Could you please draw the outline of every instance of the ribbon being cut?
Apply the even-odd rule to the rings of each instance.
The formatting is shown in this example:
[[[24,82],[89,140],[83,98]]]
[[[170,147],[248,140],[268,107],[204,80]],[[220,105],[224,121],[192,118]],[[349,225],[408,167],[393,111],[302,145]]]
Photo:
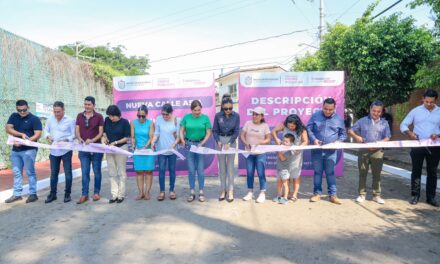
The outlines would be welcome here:
[[[7,143],[8,145],[12,145],[17,144],[34,147],[40,148],[55,149],[59,149],[79,151],[100,153],[117,154],[130,156],[137,155],[159,155],[167,152],[171,152],[177,155],[177,157],[183,160],[186,158],[177,151],[173,149],[170,149],[158,151],[155,152],[149,149],[145,149],[137,150],[133,153],[122,149],[115,146],[110,146],[102,144],[98,144],[94,143],[86,144],[67,142],[55,142],[51,145],[36,142],[11,136],[8,136]]]
[[[233,154],[237,153],[246,156],[253,154],[258,154],[272,152],[294,150],[321,149],[357,149],[394,148],[408,148],[431,147],[440,146],[440,139],[433,140],[431,139],[426,139],[422,140],[412,140],[394,141],[367,143],[352,143],[338,142],[322,145],[291,146],[273,145],[260,145],[252,147],[251,151],[238,149],[216,150],[210,148],[191,146],[190,151],[193,152],[206,155],[225,154]],[[63,149],[88,152],[119,154],[130,156],[137,155],[159,155],[167,152],[171,152],[177,155],[177,157],[183,160],[186,158],[175,149],[170,149],[158,151],[154,151],[150,149],[145,149],[137,150],[133,153],[124,150],[117,147],[93,143],[89,144],[85,144],[65,142],[55,142],[51,145],[31,141],[15,137],[9,136],[7,142],[8,145],[18,144],[40,148],[59,149]]]

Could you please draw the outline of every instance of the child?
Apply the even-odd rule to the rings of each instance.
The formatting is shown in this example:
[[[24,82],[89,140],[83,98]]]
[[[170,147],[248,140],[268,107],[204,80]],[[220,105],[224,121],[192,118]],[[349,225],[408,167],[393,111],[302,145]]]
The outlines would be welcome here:
[[[278,195],[273,201],[284,205],[288,203],[289,183],[290,173],[292,169],[294,155],[294,151],[290,150],[289,151],[279,152],[278,151],[277,167],[278,189]],[[283,140],[282,144],[286,146],[292,146],[296,138],[291,134],[285,134]],[[282,191],[284,187],[284,192]]]

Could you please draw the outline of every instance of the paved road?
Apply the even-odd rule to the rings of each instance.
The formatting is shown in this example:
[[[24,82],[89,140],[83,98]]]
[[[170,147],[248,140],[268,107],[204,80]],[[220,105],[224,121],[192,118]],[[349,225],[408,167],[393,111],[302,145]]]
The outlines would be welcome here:
[[[134,201],[136,187],[133,178],[128,183],[129,198],[121,204],[108,205],[108,199],[80,205],[74,203],[64,204],[59,200],[47,206],[43,201],[48,192],[40,192],[40,200],[34,204],[27,205],[22,202],[10,205],[0,204],[0,263],[225,263],[423,263],[440,263],[440,210],[423,203],[415,206],[408,205],[409,189],[407,180],[384,174],[383,185],[383,196],[387,203],[382,206],[367,200],[362,206],[352,201],[356,197],[357,175],[354,163],[346,161],[345,177],[338,180],[339,194],[343,201],[341,206],[334,205],[325,200],[311,204],[307,199],[311,190],[311,178],[304,178],[299,201],[285,206],[268,201],[262,204],[237,200],[230,204],[216,201],[218,178],[208,178],[205,191],[209,200],[205,203],[187,203],[183,197],[187,190],[186,178],[177,178],[178,197],[177,201]],[[237,193],[240,197],[246,193],[244,177],[237,180]],[[105,171],[103,183],[103,196],[109,198],[109,182]],[[74,199],[79,198],[80,182],[77,178],[74,183]],[[269,194],[275,194],[275,179],[269,179]],[[154,181],[153,198],[157,196],[158,186]]]

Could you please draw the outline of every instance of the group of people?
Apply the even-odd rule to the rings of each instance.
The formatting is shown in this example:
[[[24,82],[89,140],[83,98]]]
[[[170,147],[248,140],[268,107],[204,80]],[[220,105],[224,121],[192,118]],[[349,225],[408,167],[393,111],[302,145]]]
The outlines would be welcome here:
[[[188,151],[192,146],[203,147],[213,135],[217,150],[237,149],[239,139],[247,150],[252,150],[255,146],[271,144],[272,138],[276,144],[285,146],[318,145],[344,141],[349,134],[357,143],[389,141],[391,137],[390,128],[387,121],[381,117],[385,105],[378,99],[371,104],[369,115],[360,119],[347,130],[343,119],[336,112],[336,101],[331,98],[325,99],[321,110],[314,113],[306,126],[298,115],[292,114],[271,130],[265,119],[265,108],[258,106],[252,110],[252,119],[246,121],[240,132],[240,115],[234,111],[232,98],[228,95],[222,97],[220,112],[216,114],[212,125],[208,116],[202,113],[201,101],[195,100],[191,103],[191,112],[180,118],[174,115],[172,106],[168,103],[162,106],[161,113],[154,121],[148,117],[148,109],[144,104],[137,110],[137,119],[130,121],[121,117],[121,112],[116,105],[110,105],[107,109],[105,118],[95,110],[95,98],[89,96],[84,99],[84,111],[78,114],[75,121],[65,114],[63,103],[58,101],[53,104],[53,115],[47,121],[43,130],[41,120],[31,113],[26,100],[17,100],[16,112],[11,115],[6,125],[6,133],[16,137],[37,141],[42,135],[49,143],[62,141],[71,142],[75,140],[85,144],[100,143],[118,147],[127,151],[129,140],[133,150],[150,149],[154,151],[175,149],[179,144],[185,147],[188,171],[189,193],[186,201],[205,201],[204,186],[204,154]],[[440,134],[440,109],[435,103],[439,94],[430,88],[423,94],[423,104],[410,111],[399,127],[410,139],[437,139]],[[298,200],[303,153],[300,149],[277,152],[277,194],[273,201],[282,204]],[[440,147],[412,148],[411,204],[417,204],[420,197],[420,182],[423,160],[427,159],[427,203],[439,207],[435,197],[437,182],[436,174],[440,156]],[[330,203],[340,204],[334,170],[337,159],[337,149],[311,149],[312,166],[314,170],[312,203],[321,200],[323,175],[325,172]],[[37,201],[36,178],[34,165],[37,152],[37,148],[16,144],[12,148],[11,155],[14,177],[13,195],[5,201],[11,203],[22,199],[22,171],[24,167],[29,180],[29,194],[26,203]],[[360,149],[358,156],[359,182],[357,203],[366,201],[366,180],[370,165],[373,177],[373,201],[382,204],[380,181],[383,162],[383,149]],[[50,193],[44,202],[49,203],[57,199],[57,187],[61,161],[63,161],[66,182],[63,202],[71,202],[72,172],[72,151],[50,149]],[[103,154],[80,151],[78,156],[81,162],[82,180],[82,194],[77,204],[88,202],[91,166],[94,173],[93,201],[100,200]],[[122,203],[126,196],[126,171],[127,155],[106,154],[111,188],[109,203]],[[246,158],[247,184],[248,191],[243,200],[248,201],[254,199],[254,180],[255,170],[259,180],[259,192],[255,202],[260,203],[266,201],[266,177],[265,173],[267,154],[249,154]],[[156,157],[152,155],[134,155],[133,160],[138,190],[137,200],[149,200]],[[218,158],[220,185],[219,201],[234,202],[234,172],[235,154],[220,154]],[[157,200],[162,201],[166,198],[165,173],[169,170],[169,199],[176,200],[175,184],[177,155],[170,151],[157,156],[159,168],[159,184],[160,190]],[[196,174],[198,185],[198,192],[196,197]]]

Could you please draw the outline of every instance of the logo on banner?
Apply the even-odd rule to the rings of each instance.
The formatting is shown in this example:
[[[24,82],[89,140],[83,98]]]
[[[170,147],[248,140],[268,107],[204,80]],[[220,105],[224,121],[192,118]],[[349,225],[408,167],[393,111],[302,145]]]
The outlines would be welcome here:
[[[124,80],[120,80],[118,83],[118,88],[122,90],[125,89],[125,81]]]
[[[245,79],[245,84],[247,85],[251,85],[252,83],[252,76],[247,76]]]

